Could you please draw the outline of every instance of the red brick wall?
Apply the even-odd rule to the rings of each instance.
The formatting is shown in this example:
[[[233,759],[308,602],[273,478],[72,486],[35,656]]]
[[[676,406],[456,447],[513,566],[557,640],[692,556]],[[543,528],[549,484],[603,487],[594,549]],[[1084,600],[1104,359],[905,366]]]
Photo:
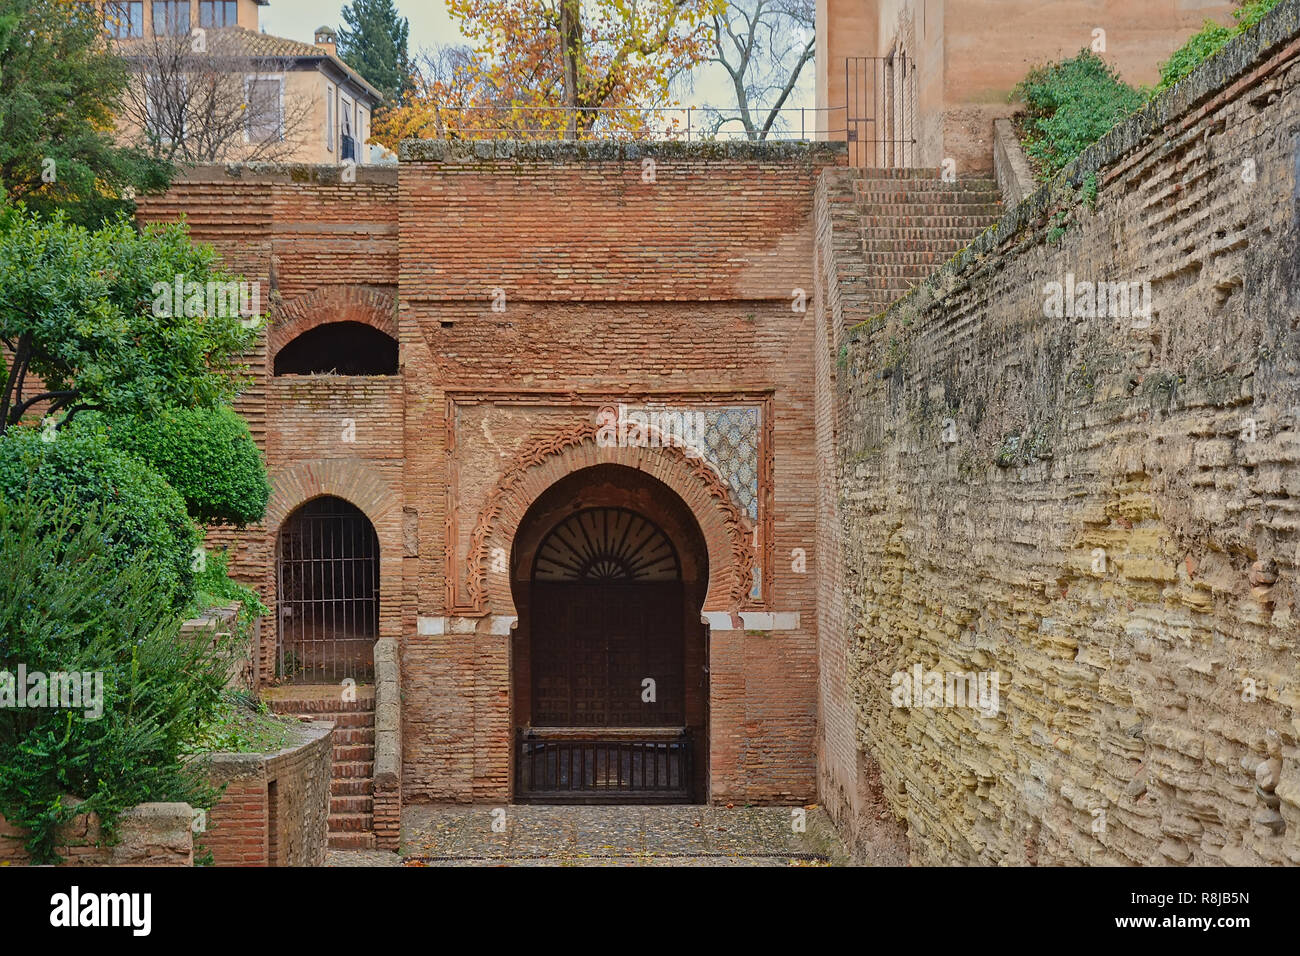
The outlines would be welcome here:
[[[268,865],[267,836],[268,817],[266,779],[260,776],[228,782],[220,800],[207,814],[207,829],[197,840],[200,856],[206,851],[211,851],[214,864],[220,866],[264,866]]]
[[[207,813],[205,830],[195,838],[195,850],[200,857],[209,850],[215,866],[308,866],[324,864],[332,771],[333,735],[330,723],[318,722],[301,727],[300,737],[286,749],[273,754],[212,754],[207,773],[212,784],[225,787],[218,801]],[[268,801],[274,791],[275,807]]]
[[[762,610],[799,613],[797,628],[775,631],[715,630],[711,638],[712,800],[805,801],[813,797],[816,708],[816,606],[812,574],[791,572],[792,549],[813,550],[815,485],[812,408],[812,205],[817,172],[842,160],[842,147],[641,147],[602,145],[567,150],[550,144],[489,161],[436,144],[410,151],[398,171],[359,172],[357,183],[326,182],[328,171],[268,172],[201,170],[146,209],[146,217],[165,218],[189,209],[196,238],[214,241],[279,292],[281,321],[352,318],[342,302],[358,288],[395,294],[402,371],[395,379],[270,378],[263,353],[245,405],[266,450],[276,493],[265,526],[238,533],[237,572],[270,590],[276,529],[285,516],[310,494],[339,493],[367,512],[381,537],[381,632],[400,637],[404,800],[506,801],[510,796],[511,636],[495,619],[515,614],[507,589],[492,589],[479,623],[455,624],[460,633],[418,634],[421,618],[455,618],[448,604],[448,577],[463,594],[472,536],[489,496],[523,446],[556,430],[580,426],[606,401],[758,402],[774,417],[764,479],[763,559],[772,574]],[[343,416],[357,420],[357,441],[347,445],[332,438]],[[713,611],[734,612],[720,589],[710,591]],[[505,311],[492,311],[494,289],[505,291]],[[808,299],[806,311],[792,309],[796,288]]]

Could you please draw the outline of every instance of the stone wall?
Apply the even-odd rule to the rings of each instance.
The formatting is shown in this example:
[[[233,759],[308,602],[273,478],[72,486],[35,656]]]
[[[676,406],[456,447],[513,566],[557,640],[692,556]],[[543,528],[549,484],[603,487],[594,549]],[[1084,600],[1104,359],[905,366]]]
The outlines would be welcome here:
[[[855,330],[838,360],[838,463],[846,626],[846,691],[859,749],[854,758],[828,751],[821,777],[851,783],[878,764],[883,794],[916,863],[1300,864],[1300,620],[1300,267],[1300,4],[1292,0],[1174,91],[1119,128],[906,299]],[[979,699],[952,682],[937,696],[908,699],[915,667],[926,690],[952,675],[967,674],[999,693]],[[1138,309],[1113,297],[1098,318],[1085,284],[1137,282]],[[1079,312],[1053,309],[1054,282],[1072,287]]]
[[[994,176],[1008,210],[1033,193],[1037,186],[1029,161],[1020,143],[1012,119],[1000,118],[993,121],[993,158]]]
[[[193,862],[192,808],[186,803],[148,803],[137,806],[119,815],[114,842],[108,843],[97,814],[83,813],[76,816],[59,830],[56,852],[66,866],[192,866]],[[24,865],[30,861],[24,845],[28,832],[10,824],[0,815],[0,865]],[[76,804],[75,798],[69,798],[69,804]]]
[[[273,754],[213,754],[205,756],[208,778],[215,785],[225,786],[221,798],[207,814],[206,829],[195,838],[199,855],[209,850],[216,866],[318,866],[324,863],[332,770],[332,724],[325,722],[304,723],[291,746]]]

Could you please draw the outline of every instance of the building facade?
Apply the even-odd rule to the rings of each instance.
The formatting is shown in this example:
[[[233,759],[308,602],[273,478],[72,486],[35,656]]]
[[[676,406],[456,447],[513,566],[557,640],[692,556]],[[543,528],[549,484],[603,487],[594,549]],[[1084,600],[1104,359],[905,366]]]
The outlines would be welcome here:
[[[902,164],[934,168],[951,159],[960,175],[988,175],[993,169],[993,122],[1017,111],[1010,94],[1033,66],[1074,56],[1083,48],[1098,51],[1131,85],[1153,85],[1159,80],[1159,67],[1207,18],[1230,25],[1235,4],[1227,0],[1151,0],[1138,4],[1117,0],[1082,3],[1054,0],[817,0],[816,98],[827,139],[852,139],[855,165],[879,165],[908,143]]]
[[[377,734],[399,728],[401,801],[622,800],[806,804],[815,797],[816,651],[811,324],[813,190],[819,169],[844,162],[842,145],[407,144],[399,167],[358,170],[353,182],[331,167],[204,167],[140,207],[144,222],[188,218],[195,239],[215,244],[230,267],[264,283],[274,308],[241,406],[266,454],[274,492],[262,527],[210,533],[209,547],[230,547],[233,573],[261,590],[274,614],[258,656],[261,682],[292,698],[296,688],[377,684]],[[395,646],[401,694],[386,703],[371,648]]]
[[[312,44],[259,32],[259,13],[266,0],[112,0],[101,5],[105,28],[117,51],[128,61],[135,75],[118,117],[119,136],[179,162],[280,162],[344,164],[382,161],[382,149],[367,147],[373,113],[384,97],[337,55],[335,31],[323,26],[316,31]]]

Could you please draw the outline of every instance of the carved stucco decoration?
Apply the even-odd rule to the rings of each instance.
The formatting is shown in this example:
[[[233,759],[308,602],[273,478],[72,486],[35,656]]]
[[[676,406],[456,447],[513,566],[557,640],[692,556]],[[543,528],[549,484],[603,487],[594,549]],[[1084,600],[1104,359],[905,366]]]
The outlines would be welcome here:
[[[501,479],[487,497],[472,533],[467,558],[467,603],[479,613],[487,612],[485,584],[489,552],[488,544],[506,501],[530,471],[554,457],[588,442],[595,442],[598,424],[588,419],[576,422],[529,443],[503,472]],[[750,540],[751,530],[745,514],[735,501],[728,485],[707,462],[697,456],[688,455],[682,448],[666,443],[652,451],[671,458],[683,467],[693,479],[701,483],[721,515],[731,546],[732,559],[736,570],[729,594],[730,603],[736,608],[749,605],[755,554]]]

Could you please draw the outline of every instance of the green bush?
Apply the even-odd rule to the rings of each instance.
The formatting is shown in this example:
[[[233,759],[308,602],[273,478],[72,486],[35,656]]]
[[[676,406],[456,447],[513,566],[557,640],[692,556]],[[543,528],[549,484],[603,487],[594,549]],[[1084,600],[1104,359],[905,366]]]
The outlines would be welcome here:
[[[78,812],[97,812],[110,837],[120,811],[145,801],[185,801],[197,807],[210,806],[216,793],[185,758],[187,747],[218,712],[227,666],[226,651],[209,640],[189,641],[178,638],[179,618],[168,595],[163,566],[143,553],[124,561],[114,539],[120,529],[98,501],[87,505],[71,493],[61,500],[27,495],[0,501],[0,669],[14,675],[19,664],[31,672],[86,672],[102,674],[102,692],[97,709],[84,699],[72,708],[0,707],[0,814],[31,832],[26,846],[35,863],[55,862],[56,828]],[[64,801],[65,794],[85,800],[75,810]]]
[[[228,406],[213,408],[169,408],[149,417],[116,416],[104,421],[110,445],[137,457],[156,469],[183,498],[191,517],[204,524],[229,524],[242,526],[262,519],[271,491],[262,457],[244,420]]]
[[[15,500],[29,495],[38,500],[61,500],[69,496],[85,509],[97,505],[103,520],[102,530],[120,568],[145,552],[156,566],[157,587],[173,609],[184,607],[194,596],[195,550],[202,540],[198,530],[188,516],[183,501],[164,479],[139,460],[108,445],[102,437],[89,431],[60,432],[55,440],[46,442],[36,429],[14,427],[0,441],[0,498]]]
[[[1154,92],[1160,93],[1170,88],[1220,51],[1231,39],[1253,26],[1282,0],[1250,0],[1234,12],[1235,26],[1227,27],[1207,18],[1199,32],[1195,34],[1164,63],[1160,67],[1161,79]]]
[[[267,608],[256,591],[230,578],[228,572],[228,553],[223,549],[206,555],[203,565],[196,576],[197,598],[196,612],[214,605],[238,601],[243,605],[241,616],[242,622],[248,622],[267,613]]]
[[[1016,88],[1012,96],[1023,97],[1027,105],[1025,150],[1036,161],[1043,179],[1049,179],[1119,122],[1139,108],[1144,103],[1144,94],[1123,81],[1101,57],[1086,49],[1071,59],[1034,68]]]

